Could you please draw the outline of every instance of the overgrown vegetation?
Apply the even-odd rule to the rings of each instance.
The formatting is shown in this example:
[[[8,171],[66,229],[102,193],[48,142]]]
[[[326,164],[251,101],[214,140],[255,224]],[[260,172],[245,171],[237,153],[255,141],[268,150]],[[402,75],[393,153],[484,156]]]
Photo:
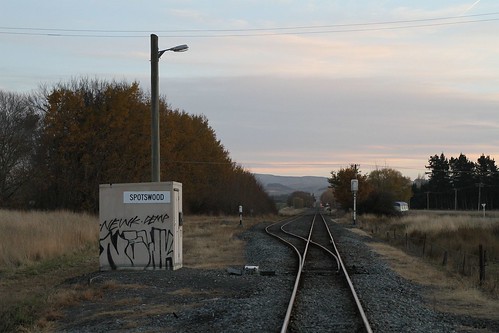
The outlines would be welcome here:
[[[0,210],[0,332],[49,330],[53,322],[64,315],[63,311],[64,307],[76,304],[83,300],[94,300],[102,296],[105,288],[122,288],[115,284],[98,287],[85,284],[70,288],[62,283],[66,280],[98,270],[98,220],[94,215],[70,213],[66,211],[52,212],[24,212]],[[183,265],[192,268],[223,268],[228,266],[245,264],[244,250],[245,242],[238,237],[240,233],[265,219],[274,221],[278,215],[271,215],[263,217],[244,217],[241,225],[238,217],[233,216],[215,217],[186,215],[184,219],[183,234]],[[127,285],[128,288],[136,286]]]
[[[95,216],[87,214],[74,214],[66,211],[52,212],[45,212],[0,210],[0,271],[6,268],[25,267],[33,263],[44,261],[56,257],[82,251],[91,246],[96,246],[99,237],[98,220]]]
[[[478,287],[485,291],[494,298],[499,298],[499,213],[490,213],[485,219],[481,214],[466,212],[417,212],[413,211],[401,218],[379,217],[372,215],[363,215],[359,218],[362,228],[380,239],[385,240],[409,253],[416,256],[421,257],[439,267],[455,274],[459,274],[472,287]],[[479,244],[486,252],[485,280],[481,283],[479,279]]]
[[[331,176],[328,180],[333,191],[334,198],[343,210],[353,209],[353,194],[351,190],[351,180],[356,179],[358,182],[358,192],[356,193],[357,207],[358,213],[371,213],[379,215],[394,215],[397,213],[394,208],[394,201],[409,201],[412,195],[411,184],[411,180],[403,175],[398,171],[389,168],[385,168],[373,171],[369,174],[362,174],[358,166],[354,164],[347,168],[343,168],[338,171],[332,171]]]
[[[74,211],[98,212],[98,184],[117,183],[149,182],[151,178],[150,156],[151,146],[150,104],[149,97],[140,88],[138,83],[108,82],[81,78],[46,89],[30,96],[18,95],[0,92],[0,207],[48,209],[68,209]],[[217,138],[206,117],[168,108],[166,99],[160,98],[160,122],[161,180],[183,182],[184,211],[188,213],[237,214],[237,206],[242,205],[256,214],[276,213],[275,205],[252,174],[232,161],[228,152]]]

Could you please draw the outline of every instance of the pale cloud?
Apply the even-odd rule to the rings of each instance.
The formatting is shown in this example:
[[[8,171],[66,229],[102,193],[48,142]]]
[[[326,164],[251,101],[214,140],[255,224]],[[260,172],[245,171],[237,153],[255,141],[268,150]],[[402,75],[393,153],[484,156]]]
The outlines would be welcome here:
[[[160,49],[188,43],[188,53],[163,55],[160,65],[160,89],[172,107],[207,116],[218,137],[236,162],[255,172],[303,175],[328,175],[331,170],[357,163],[366,171],[381,166],[393,167],[412,177],[424,172],[429,156],[443,152],[448,156],[458,156],[461,152],[474,159],[482,153],[499,156],[497,105],[499,101],[499,44],[497,40],[497,22],[462,24],[400,29],[404,24],[367,25],[358,30],[356,26],[341,28],[334,25],[423,19],[456,16],[474,5],[467,13],[499,12],[499,3],[489,2],[417,1],[402,7],[391,1],[334,2],[326,1],[255,0],[240,2],[169,1],[133,2],[125,0],[119,2],[119,16],[114,11],[118,2],[102,5],[98,14],[82,5],[77,10],[68,5],[56,12],[54,3],[49,9],[58,15],[53,17],[34,8],[29,0],[22,0],[22,6],[14,2],[5,5],[0,15],[4,26],[58,25],[62,28],[74,28],[152,31],[160,36]],[[138,80],[146,92],[150,85],[150,47],[149,32],[138,38],[60,38],[0,35],[0,52],[2,72],[0,87],[7,90],[28,90],[36,88],[39,83],[50,83],[77,76]],[[280,30],[259,31],[236,29],[297,27],[329,24],[328,28],[296,29],[297,34],[274,34]],[[367,31],[339,32],[343,29]],[[306,31],[323,32],[309,35]],[[424,25],[430,21],[412,24]]]

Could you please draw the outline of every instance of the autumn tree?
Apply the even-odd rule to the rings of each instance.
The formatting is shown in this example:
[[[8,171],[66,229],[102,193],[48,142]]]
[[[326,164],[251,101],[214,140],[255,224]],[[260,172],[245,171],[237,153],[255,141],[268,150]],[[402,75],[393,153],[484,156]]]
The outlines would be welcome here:
[[[301,208],[312,208],[315,202],[315,198],[313,194],[307,192],[301,191],[295,191],[289,195],[287,202],[288,207]]]
[[[412,182],[410,178],[403,176],[401,172],[390,168],[385,168],[379,169],[369,172],[368,181],[371,185],[375,191],[382,193],[382,192],[391,193],[394,198],[398,201],[410,202],[409,201],[412,195]]]
[[[340,204],[343,209],[353,208],[353,195],[351,191],[351,179],[358,179],[358,186],[357,201],[360,208],[371,192],[372,188],[367,180],[368,176],[366,175],[362,175],[357,165],[354,164],[347,168],[343,168],[338,171],[332,171],[331,176],[328,180],[330,186],[333,190],[336,201]]]
[[[400,201],[409,202],[412,195],[412,183],[410,178],[403,176],[401,172],[390,168],[384,168],[371,171],[368,177],[368,182],[373,189],[369,196],[364,208],[366,211],[382,215],[387,214],[387,215],[395,213],[393,206],[395,201]]]
[[[26,184],[33,175],[32,160],[34,155],[38,131],[39,115],[35,113],[28,100],[28,96],[0,91],[0,206],[16,206],[14,198],[24,184]]]
[[[151,137],[150,102],[137,83],[115,82],[106,82],[95,80],[81,79],[65,84],[60,84],[47,91],[45,103],[40,103],[44,110],[42,133],[37,156],[37,168],[40,172],[36,187],[38,191],[37,201],[40,208],[63,208],[77,210],[96,211],[98,207],[98,184],[144,182],[151,180]],[[164,98],[160,98],[160,112],[161,180],[183,182],[184,211],[199,213],[238,213],[234,206],[245,202],[255,211],[266,213],[275,211],[272,201],[259,185],[253,175],[235,166],[205,117],[200,115],[191,115],[183,111],[169,109]],[[241,189],[236,196],[236,186]]]
[[[322,205],[332,207],[330,208],[335,207],[335,201],[334,194],[332,188],[328,188],[327,190],[323,192],[320,196],[320,201]]]
[[[58,84],[46,97],[46,107],[39,153],[41,174],[39,200],[44,207],[96,211],[98,200],[98,188],[100,183],[145,182],[150,163],[147,157],[150,127],[147,117],[148,109],[144,95],[136,83],[114,82],[110,83],[93,80],[82,79],[68,84]]]

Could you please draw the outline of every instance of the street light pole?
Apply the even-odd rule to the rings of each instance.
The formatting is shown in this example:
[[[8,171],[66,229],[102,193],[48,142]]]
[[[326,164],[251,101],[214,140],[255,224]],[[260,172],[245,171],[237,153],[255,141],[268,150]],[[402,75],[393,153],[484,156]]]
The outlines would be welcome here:
[[[160,153],[159,130],[159,75],[158,71],[159,61],[158,36],[154,34],[151,34],[151,136],[152,176],[152,182],[160,182]]]
[[[151,157],[152,155],[151,164],[151,170],[152,182],[160,182],[160,155],[159,106],[159,60],[162,54],[167,51],[180,52],[187,51],[188,47],[187,45],[180,45],[167,49],[159,51],[158,44],[158,36],[152,33],[150,37],[151,55]]]

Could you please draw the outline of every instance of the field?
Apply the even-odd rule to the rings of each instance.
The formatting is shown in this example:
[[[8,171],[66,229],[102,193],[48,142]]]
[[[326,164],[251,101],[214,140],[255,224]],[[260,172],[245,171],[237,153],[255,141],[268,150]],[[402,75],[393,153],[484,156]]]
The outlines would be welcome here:
[[[65,280],[98,271],[98,220],[96,216],[66,212],[20,212],[0,210],[0,331],[11,331],[15,328],[25,331],[50,331],[52,322],[63,316],[63,307],[102,296],[107,288],[121,288],[113,282],[99,289],[82,285],[80,289],[68,290],[62,287]],[[434,286],[439,291],[430,296],[429,303],[443,311],[464,312],[477,311],[479,315],[496,318],[499,312],[498,291],[498,273],[491,270],[499,255],[499,216],[489,215],[485,220],[481,215],[443,212],[412,213],[404,217],[388,219],[371,216],[359,216],[360,227],[352,230],[377,240],[371,243],[372,248],[378,252],[403,276],[422,284]],[[276,216],[253,218],[245,217],[241,227],[237,216],[185,216],[184,229],[184,267],[222,269],[230,266],[245,264],[244,243],[238,236],[240,232],[258,223],[280,219]],[[486,249],[489,262],[485,283],[479,284],[475,270],[461,272],[462,256],[455,260],[450,253],[467,253],[472,257],[478,248],[478,242]],[[448,249],[449,257],[447,265],[443,267],[440,247]],[[421,239],[426,239],[426,252],[421,256]],[[349,224],[349,217],[343,217],[343,223]],[[458,269],[454,269],[454,260],[458,263]],[[287,214],[297,213],[289,210]]]
[[[413,256],[420,257],[451,272],[459,273],[463,279],[468,280],[470,285],[476,285],[497,299],[499,295],[499,215],[495,213],[490,213],[486,216],[473,212],[462,212],[414,211],[399,218],[380,218],[373,216],[362,216],[361,223],[361,228],[378,238],[385,240],[389,243],[402,249]],[[484,275],[480,281],[480,246],[483,251],[482,257],[483,261],[482,266]]]
[[[61,308],[79,301],[101,296],[104,291],[90,288],[78,290],[64,290],[59,287],[65,280],[99,270],[98,255],[99,223],[96,216],[66,212],[23,212],[0,210],[0,332],[11,331],[16,327],[21,327],[26,331],[50,330],[50,322],[62,316]],[[253,218],[245,217],[241,226],[238,217],[187,216],[184,223],[183,254],[184,266],[195,268],[224,268],[231,265],[240,265],[245,263],[244,252],[244,242],[236,237],[240,232],[264,220],[269,220],[279,218],[275,216]],[[112,284],[105,288],[120,287]]]
[[[477,316],[497,318],[499,314],[499,213],[488,213],[485,217],[480,213],[470,212],[413,211],[402,217],[393,218],[364,215],[359,218],[359,232],[364,232],[366,236],[374,238],[378,241],[372,243],[371,247],[384,256],[401,275],[420,284],[433,286],[435,290],[433,294],[428,296],[435,307],[441,310],[465,314],[473,314]],[[484,279],[480,281],[479,266],[479,244],[485,251]]]

